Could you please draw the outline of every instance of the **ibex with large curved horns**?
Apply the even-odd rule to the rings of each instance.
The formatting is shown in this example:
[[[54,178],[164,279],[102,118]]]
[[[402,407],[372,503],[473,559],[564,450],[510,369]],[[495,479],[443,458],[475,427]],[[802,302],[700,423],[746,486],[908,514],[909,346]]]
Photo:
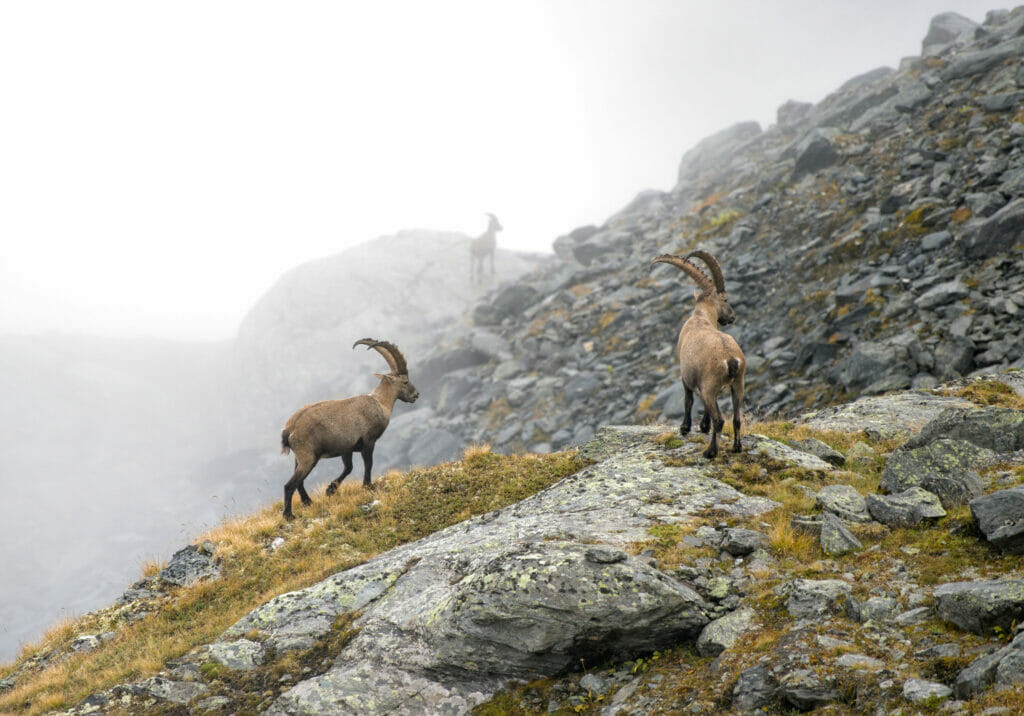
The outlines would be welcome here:
[[[496,233],[502,230],[502,226],[494,214],[488,213],[489,223],[486,231],[478,237],[470,241],[471,281],[478,281],[482,275],[484,260],[489,258],[491,275],[494,276],[494,257],[496,245]]]
[[[685,435],[690,432],[694,390],[698,393],[705,407],[700,426],[701,431],[706,433],[713,428],[709,447],[702,454],[709,459],[716,457],[718,452],[718,437],[725,423],[716,400],[723,387],[729,386],[733,404],[733,427],[734,431],[733,452],[741,452],[740,427],[746,363],[744,354],[735,340],[727,334],[717,329],[717,324],[728,325],[735,321],[735,312],[728,302],[721,268],[715,257],[706,251],[694,250],[684,258],[666,254],[656,257],[651,263],[668,263],[682,270],[694,280],[701,291],[695,294],[697,302],[690,317],[684,323],[680,331],[677,344],[677,354],[684,391],[684,414],[679,433]],[[711,279],[697,266],[688,260],[693,256],[706,264],[711,274]]]
[[[303,504],[308,506],[312,502],[303,486],[303,481],[321,458],[343,457],[344,471],[328,485],[327,494],[333,494],[341,482],[352,470],[352,453],[359,450],[364,464],[363,487],[372,488],[371,473],[374,445],[388,426],[395,399],[413,404],[418,397],[418,391],[410,381],[405,359],[395,344],[364,337],[352,346],[364,345],[379,352],[391,368],[389,374],[375,374],[381,381],[370,394],[338,400],[323,401],[304,406],[289,418],[282,432],[282,454],[292,450],[295,457],[295,469],[284,488],[284,518],[293,519],[291,505],[294,492],[298,491]]]

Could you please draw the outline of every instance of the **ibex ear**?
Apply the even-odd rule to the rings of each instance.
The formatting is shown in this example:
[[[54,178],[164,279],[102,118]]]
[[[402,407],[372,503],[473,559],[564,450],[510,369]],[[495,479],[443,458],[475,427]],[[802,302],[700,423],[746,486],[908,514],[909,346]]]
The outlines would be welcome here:
[[[698,289],[694,289],[694,293],[693,293],[695,300],[699,300],[702,294],[702,292]]]
[[[383,380],[388,378],[390,374],[386,374],[374,373],[373,375],[378,378]]]

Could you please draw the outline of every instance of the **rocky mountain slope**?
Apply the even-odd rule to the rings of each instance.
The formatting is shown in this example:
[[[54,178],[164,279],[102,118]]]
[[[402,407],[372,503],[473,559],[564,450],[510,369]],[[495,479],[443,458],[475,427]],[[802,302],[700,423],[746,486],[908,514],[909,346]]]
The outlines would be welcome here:
[[[676,186],[669,192],[646,191],[601,226],[582,227],[554,241],[560,260],[494,293],[474,313],[475,331],[448,338],[427,361],[437,396],[412,429],[455,436],[459,442],[487,441],[500,450],[548,450],[588,439],[601,424],[679,419],[683,401],[671,358],[676,334],[692,303],[692,283],[676,270],[648,265],[654,255],[702,247],[719,256],[738,321],[729,328],[748,356],[747,409],[756,415],[791,414],[852,396],[930,385],[972,372],[1024,365],[1024,257],[1024,10],[991,12],[982,26],[952,14],[935,18],[920,55],[852,79],[815,106],[791,101],[779,108],[777,124],[763,131],[754,123],[741,123],[703,141],[683,156]]]
[[[1024,612],[1024,580],[1019,579],[1024,549],[1024,373],[1014,372],[922,390],[899,392],[812,412],[795,423],[765,423],[743,439],[744,453],[708,461],[699,456],[707,437],[680,439],[670,425],[606,427],[579,452],[591,465],[516,504],[453,525],[300,590],[280,595],[246,615],[216,639],[170,661],[155,675],[94,694],[66,714],[207,712],[228,713],[253,709],[268,714],[499,713],[747,713],[759,708],[858,713],[940,707],[954,713],[1014,713],[1024,706],[1019,621]],[[67,640],[82,660],[116,642],[126,616],[173,605],[192,589],[212,594],[231,546],[209,542],[178,554],[160,576],[149,578],[104,617],[114,630]],[[10,689],[41,665],[39,661],[7,678]],[[298,538],[324,520],[316,519],[281,541]],[[269,545],[286,526],[281,522],[263,535]],[[372,520],[377,503],[366,501],[362,509]],[[60,663],[60,653],[49,653],[42,662]]]
[[[77,709],[180,709],[182,701],[228,711],[256,694],[238,683],[260,683],[259,708],[300,713],[319,698],[367,706],[351,688],[408,695],[410,711],[445,704],[459,711],[525,676],[555,676],[579,658],[609,666],[601,676],[545,681],[513,694],[515,708],[603,708],[602,695],[627,712],[677,708],[741,710],[762,703],[810,709],[825,704],[862,712],[870,703],[937,698],[943,684],[973,705],[1024,704],[1012,685],[1019,655],[1015,515],[1020,458],[1017,375],[1001,373],[1000,382],[930,388],[950,379],[1024,366],[1020,322],[1024,301],[1024,8],[990,13],[982,26],[947,14],[932,22],[920,56],[852,79],[816,106],[787,102],[770,128],[741,123],[701,142],[684,156],[672,191],[646,191],[601,226],[582,227],[554,241],[558,260],[498,258],[508,280],[479,304],[473,286],[438,292],[441,282],[405,283],[424,264],[445,276],[468,262],[457,237],[424,258],[418,233],[385,239],[366,260],[374,270],[354,274],[342,258],[293,270],[244,323],[231,371],[234,453],[195,472],[194,483],[263,499],[280,491],[277,465],[268,462],[281,418],[303,402],[367,389],[373,358],[353,355],[349,333],[390,335],[406,352],[423,401],[397,416],[380,447],[378,465],[433,464],[478,441],[505,452],[587,445],[596,465],[518,508],[509,508],[366,563],[367,592],[343,575],[300,598],[298,671],[288,659],[290,626],[275,622],[278,601],[212,646],[167,666],[166,674],[104,693]],[[683,403],[671,355],[679,325],[692,304],[691,288],[680,274],[648,266],[654,254],[699,246],[720,256],[738,321],[730,330],[748,353],[748,414],[790,416],[855,397],[915,388],[828,410],[769,437],[745,437],[746,449],[767,455],[702,464],[697,443],[677,443],[668,427],[620,427],[593,439],[603,425],[677,422]],[[518,643],[495,625],[526,625],[501,576],[506,565],[563,607]],[[626,629],[608,625],[603,579],[646,589]],[[740,648],[712,661],[706,645],[749,616],[757,626]],[[177,599],[176,582],[155,579],[126,596],[127,612],[150,599]],[[588,600],[563,605],[561,587],[537,577],[540,564],[566,571]],[[372,675],[345,670],[321,654],[345,651],[379,667]],[[412,598],[433,594],[446,609],[388,602],[405,578]],[[703,491],[766,511],[737,515],[719,498],[709,506],[692,496]],[[4,674],[12,694],[48,656]],[[533,511],[571,520],[563,534],[529,521]],[[637,644],[674,646],[668,671]],[[401,633],[404,663],[374,648]],[[84,634],[76,653],[105,648],[102,634]],[[808,449],[851,469],[838,471],[801,454]],[[595,506],[622,502],[634,511],[602,515]],[[491,587],[502,611],[465,585]],[[461,530],[473,538],[464,548],[450,541]],[[239,663],[255,678],[227,678]],[[656,679],[692,690],[685,698]],[[325,607],[324,592],[345,597]],[[481,657],[468,664],[459,648]]]

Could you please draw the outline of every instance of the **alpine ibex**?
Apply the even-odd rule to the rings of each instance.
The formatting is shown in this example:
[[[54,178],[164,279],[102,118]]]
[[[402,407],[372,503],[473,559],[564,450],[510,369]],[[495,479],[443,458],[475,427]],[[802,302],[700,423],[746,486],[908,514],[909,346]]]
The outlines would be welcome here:
[[[488,213],[489,223],[486,231],[478,237],[471,240],[470,247],[471,273],[471,280],[475,282],[479,280],[483,272],[484,259],[489,258],[491,275],[494,276],[494,256],[496,245],[496,233],[502,230],[502,226],[494,214]]]
[[[353,347],[363,345],[376,350],[383,356],[391,369],[388,374],[375,374],[381,381],[370,394],[338,400],[322,401],[302,407],[288,419],[281,436],[283,454],[293,451],[295,458],[295,470],[284,487],[284,518],[293,519],[291,506],[293,494],[297,490],[303,504],[308,506],[312,502],[303,486],[303,481],[321,458],[343,457],[344,469],[340,476],[329,484],[326,494],[333,495],[341,482],[352,470],[352,453],[359,450],[364,464],[363,487],[372,488],[371,473],[374,445],[388,425],[395,399],[413,404],[419,396],[418,391],[410,381],[405,359],[396,346],[388,342],[365,338],[354,342]]]
[[[723,387],[729,386],[733,404],[733,427],[734,431],[733,452],[741,452],[740,427],[746,363],[744,354],[735,340],[727,334],[717,329],[717,324],[728,325],[735,321],[735,313],[727,300],[722,271],[716,259],[706,251],[694,250],[684,258],[666,254],[656,257],[651,263],[668,263],[682,270],[696,282],[701,292],[695,294],[697,301],[691,316],[684,323],[680,331],[677,344],[677,354],[684,391],[684,414],[679,433],[685,435],[690,432],[694,390],[698,393],[705,407],[699,428],[706,433],[712,427],[711,442],[702,455],[709,460],[718,455],[718,437],[725,423],[716,400]],[[713,280],[689,260],[692,256],[701,259],[711,272]]]

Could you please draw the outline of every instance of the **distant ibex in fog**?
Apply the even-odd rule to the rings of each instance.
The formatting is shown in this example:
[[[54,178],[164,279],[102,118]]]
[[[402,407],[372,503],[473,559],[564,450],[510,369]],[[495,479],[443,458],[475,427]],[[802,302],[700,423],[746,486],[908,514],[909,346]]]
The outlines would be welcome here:
[[[502,226],[495,215],[488,213],[489,223],[486,231],[478,237],[471,240],[470,247],[471,271],[471,281],[478,281],[482,275],[484,260],[489,257],[491,275],[494,276],[494,256],[496,245],[496,233],[502,230]]]
[[[677,341],[677,354],[684,391],[684,414],[679,433],[685,435],[690,432],[694,390],[698,393],[706,408],[699,427],[705,433],[713,427],[710,445],[702,455],[709,460],[718,454],[718,437],[725,423],[716,400],[723,387],[730,386],[733,405],[733,425],[734,431],[733,452],[741,452],[740,434],[742,405],[746,364],[745,357],[737,342],[729,335],[717,329],[717,324],[728,325],[735,321],[735,313],[727,300],[722,271],[716,259],[708,252],[698,250],[690,252],[685,258],[666,254],[656,257],[651,263],[668,263],[682,270],[694,280],[700,289],[694,310],[682,327]],[[713,277],[713,281],[699,268],[688,260],[691,256],[699,258],[707,265]]]
[[[296,468],[284,488],[284,518],[293,519],[291,506],[293,494],[297,490],[303,504],[308,506],[312,502],[303,486],[303,481],[321,458],[343,457],[344,469],[340,476],[329,484],[326,494],[333,495],[341,482],[352,470],[352,452],[360,451],[364,464],[363,487],[372,488],[371,473],[374,445],[388,425],[395,399],[413,404],[420,395],[409,379],[405,359],[396,346],[388,342],[365,338],[354,343],[353,348],[360,345],[377,350],[387,362],[391,370],[389,374],[375,374],[381,381],[370,394],[338,400],[322,401],[302,407],[288,419],[281,436],[283,453],[294,452]]]

